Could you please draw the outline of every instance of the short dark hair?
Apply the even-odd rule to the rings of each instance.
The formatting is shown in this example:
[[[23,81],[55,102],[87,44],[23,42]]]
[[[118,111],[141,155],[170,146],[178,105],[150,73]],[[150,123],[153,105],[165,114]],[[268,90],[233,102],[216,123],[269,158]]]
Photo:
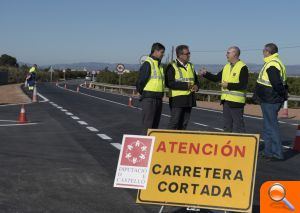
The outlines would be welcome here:
[[[156,51],[165,50],[164,44],[163,46],[161,43],[155,42],[157,43],[153,43],[151,50],[151,54],[155,53],[153,52]]]
[[[177,57],[182,54],[184,49],[188,49],[190,48],[186,45],[180,45],[176,47],[176,53]]]
[[[269,52],[271,54],[279,53],[278,52],[278,48],[276,44],[272,43],[269,43],[265,45],[265,50]]]

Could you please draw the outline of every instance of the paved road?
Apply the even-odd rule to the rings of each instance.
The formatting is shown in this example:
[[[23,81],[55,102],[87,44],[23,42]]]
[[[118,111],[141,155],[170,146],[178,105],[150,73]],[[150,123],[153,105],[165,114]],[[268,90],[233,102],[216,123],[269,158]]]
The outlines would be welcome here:
[[[119,151],[122,134],[140,134],[141,128],[139,103],[135,99],[133,108],[127,106],[128,97],[81,88],[79,93],[75,92],[78,82],[69,82],[67,90],[51,84],[39,84],[39,93],[50,101],[26,106],[28,117],[33,124],[26,126],[6,126],[11,120],[16,119],[20,106],[14,106],[0,107],[0,132],[1,136],[0,167],[0,211],[7,212],[158,212],[159,207],[150,205],[135,205],[136,190],[118,189],[112,187]],[[300,155],[286,149],[287,160],[283,162],[269,162],[259,159],[257,172],[254,201],[254,212],[258,212],[259,199],[258,194],[260,185],[265,181],[277,179],[288,180],[295,180],[300,178],[299,163]],[[192,130],[221,131],[222,127],[222,113],[200,109],[193,110],[191,122],[188,128]],[[283,141],[286,146],[290,146],[294,138],[295,132],[294,122],[280,124]],[[247,130],[251,133],[260,133],[262,126],[262,119],[246,117]],[[169,111],[167,103],[164,107],[161,128],[166,128],[169,118]],[[185,212],[183,208],[167,207],[165,212]]]

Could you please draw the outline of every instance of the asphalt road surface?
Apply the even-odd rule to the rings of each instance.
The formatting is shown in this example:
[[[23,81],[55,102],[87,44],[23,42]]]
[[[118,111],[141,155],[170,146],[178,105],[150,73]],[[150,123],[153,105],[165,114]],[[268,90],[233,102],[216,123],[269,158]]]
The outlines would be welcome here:
[[[113,188],[113,181],[123,134],[141,134],[141,110],[137,99],[132,100],[134,107],[128,107],[128,96],[101,92],[80,87],[80,92],[76,92],[79,81],[69,81],[65,90],[62,83],[58,86],[48,83],[38,85],[39,100],[43,102],[25,105],[29,123],[25,125],[18,125],[15,121],[20,110],[20,105],[0,106],[0,146],[0,212],[158,212],[161,207],[153,205],[141,205],[135,203],[137,190]],[[258,160],[253,211],[259,213],[259,188],[264,181],[271,180],[299,180],[300,176],[299,164],[300,156],[288,148],[292,146],[298,121],[289,121],[281,120],[280,129],[287,159],[282,162],[272,162],[262,159]],[[222,113],[218,111],[194,108],[188,130],[222,131]],[[247,132],[252,133],[260,133],[262,129],[262,119],[246,115],[245,120]],[[160,128],[166,128],[169,120],[169,108],[167,103],[164,105]],[[187,212],[185,208],[173,207],[166,207],[163,212]]]

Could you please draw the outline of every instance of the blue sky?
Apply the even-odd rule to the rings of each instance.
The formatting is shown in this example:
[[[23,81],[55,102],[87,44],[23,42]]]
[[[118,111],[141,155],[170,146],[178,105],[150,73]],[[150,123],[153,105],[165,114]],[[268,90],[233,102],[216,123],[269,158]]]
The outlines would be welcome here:
[[[300,46],[300,1],[295,0],[283,1],[258,0],[246,1],[239,0],[231,1],[211,0],[207,1],[197,0],[160,0],[155,1],[137,0],[111,0],[107,1],[95,0],[53,0],[49,1],[43,0],[1,0],[0,9],[0,54],[6,53],[15,56],[20,61],[42,65],[58,63],[89,62],[137,63],[140,56],[148,53],[152,43],[158,41],[165,45],[169,54],[172,45],[186,44],[190,46],[191,51],[205,51],[217,50],[217,52],[192,52],[192,59],[193,63],[209,64],[222,63],[226,62],[223,50],[232,44],[240,47],[242,51],[241,58],[248,63],[262,63],[262,51],[244,51],[242,50],[262,48],[265,43],[274,42],[280,47],[293,46]],[[300,64],[300,48],[281,49],[280,53],[285,64]]]

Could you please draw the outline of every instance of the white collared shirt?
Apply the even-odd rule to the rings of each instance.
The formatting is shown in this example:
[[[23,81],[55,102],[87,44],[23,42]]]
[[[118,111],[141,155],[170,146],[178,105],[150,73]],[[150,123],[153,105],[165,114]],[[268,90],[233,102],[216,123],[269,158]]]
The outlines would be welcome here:
[[[176,60],[184,67],[187,69],[187,65],[189,64],[184,65],[178,58]]]

